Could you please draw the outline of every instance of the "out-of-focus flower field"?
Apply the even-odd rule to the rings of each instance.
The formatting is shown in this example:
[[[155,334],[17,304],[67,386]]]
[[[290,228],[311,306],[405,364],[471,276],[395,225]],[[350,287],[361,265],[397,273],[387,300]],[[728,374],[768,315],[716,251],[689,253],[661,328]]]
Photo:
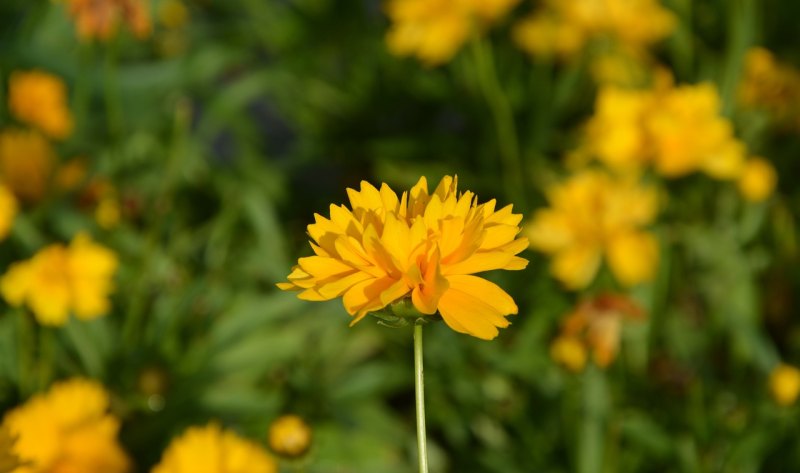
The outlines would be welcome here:
[[[428,443],[431,472],[636,472],[800,472],[800,352],[798,220],[800,206],[800,44],[796,35],[800,4],[787,0],[1,0],[0,13],[0,473],[387,473],[415,471],[417,455],[411,327],[373,311],[402,298],[437,321],[426,326],[425,357]],[[431,248],[406,274],[386,276],[412,243]],[[378,277],[387,284],[373,294],[363,287]],[[484,258],[458,260],[478,251]]]

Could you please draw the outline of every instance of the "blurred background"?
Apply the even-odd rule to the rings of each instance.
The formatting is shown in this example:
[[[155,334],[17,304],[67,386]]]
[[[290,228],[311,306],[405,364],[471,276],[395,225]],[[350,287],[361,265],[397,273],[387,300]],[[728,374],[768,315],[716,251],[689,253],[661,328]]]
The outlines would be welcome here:
[[[523,234],[531,239],[527,270],[486,275],[511,293],[521,310],[493,342],[481,341],[433,323],[425,332],[427,416],[432,472],[799,472],[800,323],[797,316],[800,122],[800,48],[795,35],[800,5],[788,0],[5,0],[0,3],[0,355],[0,472],[406,472],[415,469],[416,449],[411,328],[387,329],[370,316],[353,328],[340,300],[314,304],[277,289],[298,257],[311,254],[305,227],[332,204],[347,203],[346,187],[387,182],[398,194],[426,175],[430,183],[457,173],[461,188],[523,214]],[[211,454],[228,448],[253,457],[244,469],[212,465]]]

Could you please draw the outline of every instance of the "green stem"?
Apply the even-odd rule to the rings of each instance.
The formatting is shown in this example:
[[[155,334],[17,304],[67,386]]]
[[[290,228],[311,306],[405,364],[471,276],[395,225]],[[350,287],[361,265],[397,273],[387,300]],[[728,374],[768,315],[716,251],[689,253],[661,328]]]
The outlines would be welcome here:
[[[500,83],[497,74],[491,46],[482,39],[476,39],[472,44],[472,50],[476,68],[479,86],[490,108],[496,129],[503,170],[503,179],[510,200],[520,206],[523,212],[527,210],[524,192],[523,169],[513,112],[511,105]]]
[[[33,331],[34,328],[27,314],[23,310],[19,310],[14,314],[17,318],[18,324],[17,329],[18,367],[18,385],[20,394],[22,398],[26,398],[34,391],[30,381],[30,377],[32,370],[32,351],[35,346]]]
[[[103,81],[105,106],[106,105],[107,122],[109,133],[114,139],[118,139],[122,130],[122,108],[120,103],[119,86],[117,82],[117,64],[116,55],[117,41],[113,39],[106,45],[105,66]]]
[[[51,328],[43,326],[39,328],[39,344],[38,371],[37,390],[44,390],[49,384],[53,376],[54,367],[53,366],[54,359],[53,332]]]
[[[425,419],[424,390],[423,363],[423,343],[422,324],[418,322],[414,324],[414,349],[415,383],[416,414],[417,422],[417,434],[419,458],[419,473],[428,473],[427,447]]]

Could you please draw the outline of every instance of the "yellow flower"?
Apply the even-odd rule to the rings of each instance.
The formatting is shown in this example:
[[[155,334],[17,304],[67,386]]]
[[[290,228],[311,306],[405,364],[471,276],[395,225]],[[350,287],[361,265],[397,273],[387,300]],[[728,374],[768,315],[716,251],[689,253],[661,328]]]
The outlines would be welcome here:
[[[112,251],[95,243],[85,234],[79,234],[74,238],[69,247],[59,244],[50,245],[41,250],[28,260],[12,264],[0,280],[0,292],[7,302],[15,306],[28,305],[42,325],[63,325],[67,320],[70,313],[83,320],[93,319],[103,315],[110,310],[109,296],[113,289],[112,279],[118,264],[116,256]]]
[[[674,178],[701,171],[717,179],[735,179],[740,173],[746,154],[745,145],[734,137],[732,123],[721,115],[721,102],[715,87],[708,83],[675,87],[663,79],[650,90],[627,90],[611,86],[602,88],[598,94],[594,114],[587,125],[583,152],[594,156],[613,169],[627,171],[650,165],[662,176]]]
[[[42,71],[35,71],[21,72],[17,71],[11,74],[9,81],[9,108],[13,116],[20,121],[36,127],[49,136],[56,139],[62,139],[67,137],[71,134],[73,127],[73,120],[67,104],[67,89],[63,81],[58,77]]]
[[[774,191],[777,181],[777,174],[770,162],[762,158],[757,157],[747,160],[744,165],[738,181],[738,186],[741,193],[748,201],[759,202],[768,198]]]
[[[551,358],[573,372],[581,372],[585,366],[587,359],[587,351],[582,341],[576,337],[568,336],[559,336],[553,342],[550,347],[550,352]]]
[[[124,22],[131,31],[137,38],[142,39],[149,35],[152,28],[148,2],[143,0],[64,0],[68,5],[69,11],[75,21],[78,34],[81,39],[88,40],[95,38],[106,41],[116,34],[120,22]]]
[[[510,205],[496,211],[496,200],[478,205],[476,195],[468,191],[457,195],[457,179],[445,175],[432,195],[428,193],[427,181],[423,176],[409,192],[404,192],[400,198],[384,183],[379,190],[363,180],[360,191],[348,189],[351,207],[330,205],[330,220],[317,214],[314,223],[308,226],[308,233],[314,241],[311,245],[316,255],[300,259],[285,283],[277,285],[283,290],[299,290],[300,299],[319,301],[342,297],[345,308],[354,318],[353,325],[370,312],[377,311],[396,301],[409,298],[415,309],[424,314],[439,313],[452,330],[489,340],[497,336],[498,328],[510,325],[504,316],[517,313],[517,307],[512,298],[497,285],[472,274],[495,269],[519,270],[527,266],[527,260],[515,256],[529,246],[526,238],[517,238],[521,215],[513,214]]]
[[[794,404],[800,392],[800,370],[793,366],[781,363],[771,373],[769,379],[769,388],[774,399],[780,406],[789,406]]]
[[[603,162],[613,169],[630,169],[640,167],[647,158],[648,143],[642,124],[649,110],[652,106],[653,94],[648,91],[628,90],[615,87],[607,87],[600,90],[596,100],[595,113],[587,125],[586,137],[590,150]]]
[[[400,56],[416,56],[426,64],[435,65],[446,62],[452,58],[469,38],[476,32],[475,25],[480,27],[495,22],[507,13],[520,0],[390,0],[387,6],[387,13],[392,23],[386,39],[389,50],[392,54]]]
[[[166,28],[173,29],[180,29],[187,24],[189,13],[185,4],[179,0],[166,0],[159,6],[158,13],[158,17],[160,21]]]
[[[622,284],[630,286],[652,279],[658,263],[658,244],[654,237],[641,229],[654,220],[657,212],[657,193],[652,187],[645,187],[631,177],[617,177],[598,170],[586,169],[570,177],[567,181],[548,190],[547,194],[551,207],[537,211],[533,220],[525,229],[532,247],[553,256],[551,269],[555,277],[571,290],[585,288],[594,279],[604,254],[613,273]]]
[[[780,122],[797,126],[797,120],[800,115],[800,72],[792,67],[780,63],[770,51],[764,48],[756,47],[750,49],[746,54],[743,74],[738,93],[739,102],[746,107],[765,109]]]
[[[518,46],[528,53],[534,56],[548,58],[555,56],[565,58],[575,55],[583,46],[586,40],[584,31],[573,24],[562,20],[558,16],[547,14],[537,14],[524,19],[515,24],[513,30],[513,37]]]
[[[47,393],[37,395],[23,405],[7,413],[3,421],[3,427],[9,430],[12,435],[19,436],[13,451],[26,465],[15,469],[13,473],[123,473],[129,471],[129,461],[116,439],[119,428],[119,421],[107,412],[109,408],[109,396],[102,386],[91,380],[73,379],[53,385]]]
[[[602,294],[579,304],[573,312],[568,315],[563,324],[561,338],[581,343],[585,349],[591,350],[594,362],[600,367],[607,367],[615,360],[620,347],[622,324],[624,320],[640,320],[645,316],[641,308],[630,299],[625,296],[612,294]]]
[[[293,458],[299,457],[306,453],[311,445],[312,435],[311,428],[299,417],[295,415],[284,415],[273,422],[269,427],[268,440],[269,445],[273,452],[284,457]]]
[[[661,6],[657,0],[551,0],[542,8],[520,22],[515,29],[515,38],[520,46],[531,54],[548,56],[555,52],[565,57],[572,56],[590,40],[597,38],[609,38],[618,45],[631,50],[641,50],[669,35],[673,30],[676,23],[675,16]]]
[[[41,200],[48,188],[55,161],[55,154],[49,142],[39,134],[33,131],[12,129],[0,132],[0,180],[17,196],[23,201],[34,202]]]
[[[204,427],[192,427],[188,429],[179,437],[173,440],[164,453],[160,462],[152,469],[150,473],[278,473],[277,463],[257,444],[241,437],[229,430],[223,429],[217,424],[212,423]]]
[[[12,192],[2,184],[0,184],[0,240],[5,239],[13,225],[14,220],[18,210],[18,203]]]
[[[703,170],[715,177],[723,179],[736,178],[745,157],[744,146],[734,139],[732,124],[721,113],[721,101],[715,87],[709,83],[678,87],[669,91],[660,98],[647,118],[645,127],[654,149],[654,165],[659,173],[668,177],[682,176],[698,170]]]

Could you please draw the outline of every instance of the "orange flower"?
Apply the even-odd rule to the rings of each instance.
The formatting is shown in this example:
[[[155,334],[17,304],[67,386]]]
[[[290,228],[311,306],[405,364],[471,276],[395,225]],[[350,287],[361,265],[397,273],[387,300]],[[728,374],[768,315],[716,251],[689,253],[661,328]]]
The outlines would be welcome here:
[[[27,202],[37,202],[45,195],[55,163],[56,155],[49,142],[36,131],[11,129],[0,132],[0,180],[20,199]]]
[[[317,255],[300,259],[285,283],[278,284],[281,289],[298,291],[301,299],[319,301],[342,297],[345,308],[354,318],[354,324],[368,314],[400,301],[408,302],[421,314],[439,314],[453,330],[484,339],[497,337],[499,327],[510,325],[505,317],[518,311],[515,301],[499,286],[473,274],[495,269],[519,270],[525,268],[528,260],[515,256],[529,246],[527,238],[518,238],[521,215],[512,213],[512,205],[496,210],[495,199],[480,205],[473,192],[457,193],[457,177],[445,176],[432,194],[428,193],[427,181],[423,176],[411,190],[400,197],[384,183],[379,190],[363,180],[360,191],[348,189],[352,210],[343,205],[330,207],[331,220],[315,214],[315,223],[308,226],[308,233],[314,241],[310,244]]]
[[[641,320],[644,316],[643,310],[633,301],[624,295],[612,294],[602,294],[579,303],[574,311],[567,316],[562,327],[562,337],[569,339],[582,340],[588,350],[592,352],[594,362],[601,367],[606,367],[612,363],[619,352],[622,324],[624,320]]]
[[[147,2],[142,0],[65,0],[68,4],[69,12],[73,16],[80,38],[86,40],[96,38],[103,40],[108,40],[116,33],[120,23],[124,22],[131,31],[137,38],[142,39],[149,35],[152,28],[150,14]]]
[[[13,116],[20,121],[38,128],[52,138],[61,139],[68,137],[71,133],[73,128],[73,120],[67,104],[67,91],[65,83],[58,77],[42,71],[36,71],[20,72],[12,72],[9,82],[9,108]]]

